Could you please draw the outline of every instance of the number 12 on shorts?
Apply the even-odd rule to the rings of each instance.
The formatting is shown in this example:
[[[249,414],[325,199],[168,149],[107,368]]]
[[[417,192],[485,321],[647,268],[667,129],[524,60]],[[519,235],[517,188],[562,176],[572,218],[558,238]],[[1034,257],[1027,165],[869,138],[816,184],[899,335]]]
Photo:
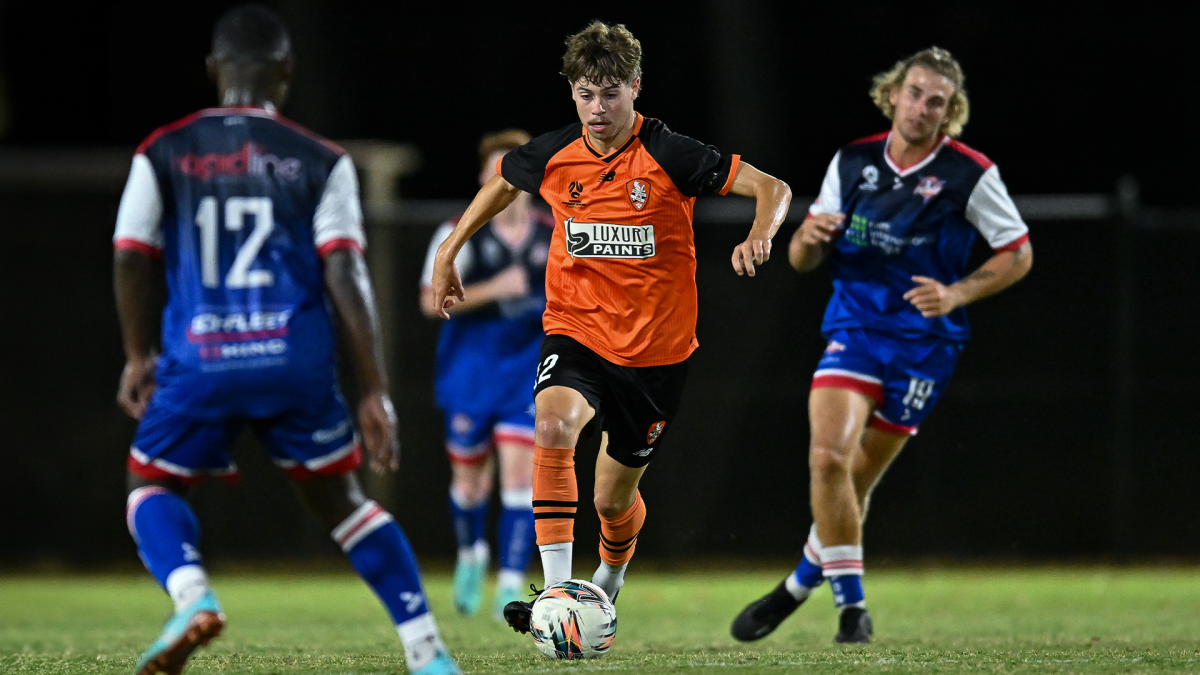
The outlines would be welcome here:
[[[557,354],[551,354],[540,364],[535,375],[535,388],[543,381],[547,380],[551,375],[550,371],[556,364],[559,357]]]
[[[922,409],[933,392],[935,383],[935,380],[926,380],[914,377],[910,379],[910,383],[908,391],[902,402],[904,406],[918,409]]]

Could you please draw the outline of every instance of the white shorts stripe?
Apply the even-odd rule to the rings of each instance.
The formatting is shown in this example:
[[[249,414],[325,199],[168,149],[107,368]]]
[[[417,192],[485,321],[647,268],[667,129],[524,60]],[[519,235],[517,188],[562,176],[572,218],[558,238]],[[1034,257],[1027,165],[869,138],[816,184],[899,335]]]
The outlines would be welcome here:
[[[853,371],[841,369],[819,369],[814,374],[813,379],[824,376],[835,376],[844,377],[874,384],[881,385],[883,380]]]
[[[351,454],[361,441],[356,432],[351,441],[335,451],[329,454],[319,457],[307,460],[304,463],[305,468],[315,472],[340,460]]]

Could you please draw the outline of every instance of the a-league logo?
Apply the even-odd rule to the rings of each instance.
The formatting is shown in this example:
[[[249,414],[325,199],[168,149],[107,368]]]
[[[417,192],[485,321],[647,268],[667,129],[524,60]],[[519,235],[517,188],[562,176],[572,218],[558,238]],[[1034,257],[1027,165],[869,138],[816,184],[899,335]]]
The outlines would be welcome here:
[[[656,422],[650,426],[647,436],[647,443],[652,444],[659,438],[665,426],[665,420]]]
[[[633,207],[639,212],[645,208],[650,194],[651,186],[650,182],[644,178],[636,178],[627,182],[627,193]]]

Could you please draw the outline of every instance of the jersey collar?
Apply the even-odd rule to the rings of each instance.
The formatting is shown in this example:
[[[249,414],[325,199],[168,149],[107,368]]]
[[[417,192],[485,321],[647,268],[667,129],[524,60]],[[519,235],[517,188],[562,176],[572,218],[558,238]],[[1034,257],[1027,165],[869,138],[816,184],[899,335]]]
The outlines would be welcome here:
[[[919,170],[932,162],[950,139],[948,135],[943,135],[939,142],[935,145],[925,157],[916,163],[903,169],[896,165],[890,156],[888,149],[890,146],[890,141],[894,132],[889,132],[883,148],[884,159],[891,170],[901,177],[909,175]]]
[[[279,113],[273,108],[250,106],[230,106],[228,107],[213,107],[202,110],[201,113],[206,116],[219,115],[234,115],[253,116],[271,118],[277,117]]]
[[[643,116],[635,111],[635,122],[630,135],[626,142],[619,148],[606,156],[595,149],[589,142],[586,126],[582,127],[582,135],[585,146],[592,155],[606,164],[611,162],[631,146],[637,138],[644,121]]]

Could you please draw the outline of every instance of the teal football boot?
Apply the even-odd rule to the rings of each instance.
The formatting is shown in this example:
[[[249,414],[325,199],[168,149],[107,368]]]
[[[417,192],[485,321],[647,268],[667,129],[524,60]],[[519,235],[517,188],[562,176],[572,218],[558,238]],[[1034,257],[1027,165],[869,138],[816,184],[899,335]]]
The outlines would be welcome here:
[[[157,673],[179,675],[191,654],[198,648],[206,645],[223,631],[226,619],[214,594],[210,589],[206,594],[181,611],[175,613],[165,626],[159,637],[142,655],[138,662],[134,675],[151,675]]]
[[[461,675],[462,672],[448,652],[444,649],[439,649],[435,657],[428,663],[424,666],[411,672],[411,675]]]
[[[456,564],[454,576],[454,604],[456,609],[460,614],[468,616],[473,615],[478,611],[482,601],[482,589],[484,578],[488,569],[488,556],[476,556],[473,561],[464,556],[459,558]]]

